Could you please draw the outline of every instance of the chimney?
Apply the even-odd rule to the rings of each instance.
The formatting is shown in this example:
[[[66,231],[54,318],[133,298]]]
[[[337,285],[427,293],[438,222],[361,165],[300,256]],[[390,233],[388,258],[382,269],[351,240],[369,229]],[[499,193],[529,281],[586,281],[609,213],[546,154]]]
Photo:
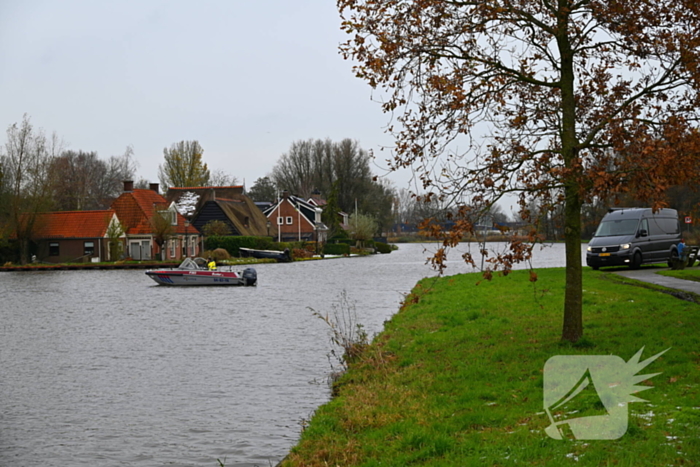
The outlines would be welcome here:
[[[282,198],[285,199],[289,198],[289,191],[285,190],[282,193]]]
[[[153,191],[158,194],[160,194],[159,191],[159,184],[157,183],[150,183],[149,185],[149,189]]]
[[[125,180],[123,181],[124,185],[124,192],[132,192],[134,188],[134,182],[131,180]]]

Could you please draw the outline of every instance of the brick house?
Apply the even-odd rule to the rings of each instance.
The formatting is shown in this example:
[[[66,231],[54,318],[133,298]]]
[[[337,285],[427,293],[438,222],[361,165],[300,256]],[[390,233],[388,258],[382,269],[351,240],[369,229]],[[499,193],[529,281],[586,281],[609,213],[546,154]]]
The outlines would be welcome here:
[[[201,235],[184,217],[177,212],[173,203],[169,203],[159,192],[158,184],[152,183],[149,189],[134,189],[132,181],[124,181],[124,191],[111,205],[122,225],[125,229],[126,255],[135,260],[146,260],[156,258],[160,253],[163,260],[178,260],[187,256],[192,257],[201,253]],[[167,241],[163,244],[161,249],[156,242],[157,238],[154,232],[153,221],[155,215],[160,215],[171,221],[172,231]]]
[[[110,225],[118,222],[115,210],[109,210],[81,211],[49,212],[37,214],[33,235],[36,248],[36,256],[39,261],[53,263],[103,261],[118,259],[110,257],[108,232]]]
[[[322,209],[326,209],[327,203],[325,199],[321,198],[319,190],[315,190],[307,201],[309,204]],[[342,211],[338,211],[337,216],[338,222],[340,227],[345,230],[349,230],[349,214]]]
[[[282,198],[265,211],[265,214],[272,224],[276,225],[278,229],[278,241],[314,241],[325,242],[328,228],[321,220],[322,209],[296,196],[290,195],[286,191],[282,193]]]

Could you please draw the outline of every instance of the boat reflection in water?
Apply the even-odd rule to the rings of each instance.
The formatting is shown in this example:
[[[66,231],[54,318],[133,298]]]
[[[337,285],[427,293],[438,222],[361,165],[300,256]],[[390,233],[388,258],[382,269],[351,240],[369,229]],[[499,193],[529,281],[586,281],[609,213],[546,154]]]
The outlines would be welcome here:
[[[203,258],[186,258],[176,269],[165,269],[149,270],[144,273],[159,284],[164,285],[191,286],[198,285],[239,285],[252,286],[256,284],[257,280],[257,274],[255,268],[246,268],[242,271],[235,271],[229,267],[225,269],[210,270],[206,267],[207,263]]]

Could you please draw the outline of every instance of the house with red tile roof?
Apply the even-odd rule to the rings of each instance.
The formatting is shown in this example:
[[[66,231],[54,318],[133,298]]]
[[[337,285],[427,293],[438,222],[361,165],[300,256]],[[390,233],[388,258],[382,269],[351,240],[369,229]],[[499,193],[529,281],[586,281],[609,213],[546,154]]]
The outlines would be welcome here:
[[[124,192],[113,202],[111,206],[125,230],[126,255],[135,260],[146,260],[159,257],[165,260],[197,256],[201,251],[201,235],[177,210],[174,203],[170,203],[159,193],[158,184],[151,184],[149,189],[135,189],[132,181],[124,181]],[[171,224],[163,236],[162,218]],[[155,217],[161,215],[161,221]]]
[[[109,240],[108,233],[110,225],[118,222],[115,211],[111,210],[54,212],[42,213],[37,214],[33,233],[33,237],[36,248],[35,255],[39,261],[56,263],[63,262],[81,262],[113,260],[118,258],[110,258]]]

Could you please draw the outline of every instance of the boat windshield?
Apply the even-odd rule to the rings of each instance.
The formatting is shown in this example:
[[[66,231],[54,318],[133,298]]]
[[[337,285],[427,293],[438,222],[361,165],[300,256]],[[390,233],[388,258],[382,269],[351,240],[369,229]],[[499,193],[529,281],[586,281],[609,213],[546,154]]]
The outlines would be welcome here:
[[[636,233],[639,219],[622,219],[624,220],[603,221],[599,226],[594,236],[598,237],[615,236],[632,235]]]
[[[206,265],[206,261],[201,258],[184,258],[186,259],[179,265],[179,269],[200,269]]]

